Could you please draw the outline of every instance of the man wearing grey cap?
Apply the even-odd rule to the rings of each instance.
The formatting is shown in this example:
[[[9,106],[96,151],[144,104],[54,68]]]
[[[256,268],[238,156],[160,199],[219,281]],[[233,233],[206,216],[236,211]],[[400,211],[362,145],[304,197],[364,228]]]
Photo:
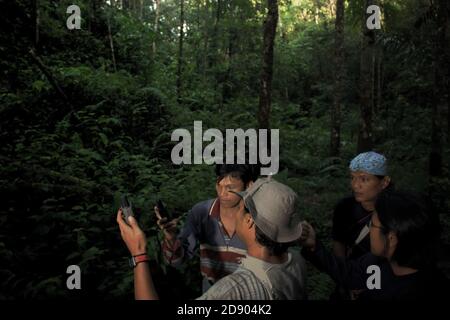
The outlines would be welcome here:
[[[288,247],[295,244],[302,234],[302,227],[298,211],[298,196],[291,188],[270,178],[263,178],[256,181],[245,191],[238,193],[242,198],[236,220],[236,233],[247,246],[247,255],[241,259],[240,267],[233,273],[221,279],[198,299],[262,300],[277,299],[306,299],[305,285],[306,269],[304,260],[298,251],[288,251]],[[140,263],[135,267],[135,299],[158,299],[153,284],[147,264]],[[121,229],[122,237],[130,250],[137,246],[143,246],[145,242],[145,236],[133,218],[129,227],[119,215],[117,220]]]

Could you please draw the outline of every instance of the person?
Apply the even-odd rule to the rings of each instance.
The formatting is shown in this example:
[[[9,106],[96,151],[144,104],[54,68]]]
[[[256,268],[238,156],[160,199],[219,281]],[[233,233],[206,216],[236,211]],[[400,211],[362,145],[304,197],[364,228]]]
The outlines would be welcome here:
[[[235,225],[236,233],[247,247],[247,254],[241,260],[239,268],[232,273],[219,280],[202,295],[198,299],[262,300],[273,299],[306,299],[305,282],[305,262],[299,252],[287,250],[290,246],[295,244],[302,232],[302,225],[297,211],[298,207],[298,198],[295,192],[289,187],[269,178],[256,180],[246,191],[234,193],[243,199],[239,202],[239,209],[236,214]],[[146,251],[146,240],[144,234],[133,217],[129,217],[129,225],[125,223],[120,209],[117,218],[122,237],[135,261],[134,267],[135,299],[158,299],[147,263],[149,258],[140,258]]]
[[[334,254],[342,257],[357,258],[370,251],[369,230],[366,225],[370,220],[373,212],[376,199],[379,193],[391,186],[391,180],[388,173],[387,159],[382,155],[376,152],[370,151],[358,155],[351,161],[349,166],[351,179],[351,188],[354,195],[342,199],[336,206],[333,213],[332,234],[332,242]]]
[[[215,168],[217,197],[195,204],[188,214],[185,223],[178,235],[176,226],[178,219],[170,221],[160,216],[156,206],[155,211],[158,218],[157,223],[163,231],[164,237],[162,244],[162,251],[166,262],[175,267],[180,267],[184,261],[194,258],[199,248],[200,256],[200,269],[202,276],[202,292],[206,291],[210,286],[223,277],[235,271],[239,266],[238,259],[245,256],[246,248],[243,242],[235,235],[235,221],[239,207],[240,197],[234,193],[245,190],[249,184],[257,179],[259,173],[257,165],[243,164],[217,164]]]
[[[306,259],[310,261],[321,270],[329,274],[335,282],[352,289],[352,299],[365,300],[403,300],[426,299],[448,299],[449,281],[436,267],[435,260],[435,250],[439,235],[439,225],[437,217],[424,203],[420,198],[408,193],[393,191],[389,192],[385,191],[378,196],[373,214],[369,223],[370,252],[363,255],[357,259],[352,259],[332,254],[326,250],[322,244],[316,238],[314,228],[304,221],[304,232],[300,240],[304,247],[302,253]],[[379,267],[378,276],[372,274],[375,266]]]

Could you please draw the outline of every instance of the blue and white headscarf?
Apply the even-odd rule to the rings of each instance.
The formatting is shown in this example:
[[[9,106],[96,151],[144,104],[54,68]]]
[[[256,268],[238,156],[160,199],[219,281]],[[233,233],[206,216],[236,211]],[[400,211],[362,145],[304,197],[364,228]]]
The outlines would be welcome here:
[[[362,153],[356,156],[350,163],[349,167],[351,171],[362,171],[374,175],[387,176],[387,159],[382,155],[372,151],[368,152]]]

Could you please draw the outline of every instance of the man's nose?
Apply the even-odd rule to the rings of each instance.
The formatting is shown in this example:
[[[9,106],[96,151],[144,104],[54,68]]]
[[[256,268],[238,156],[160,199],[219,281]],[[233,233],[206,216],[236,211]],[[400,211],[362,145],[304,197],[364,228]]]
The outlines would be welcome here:
[[[220,188],[219,191],[219,196],[227,196],[228,194],[228,190],[225,189],[227,188]]]

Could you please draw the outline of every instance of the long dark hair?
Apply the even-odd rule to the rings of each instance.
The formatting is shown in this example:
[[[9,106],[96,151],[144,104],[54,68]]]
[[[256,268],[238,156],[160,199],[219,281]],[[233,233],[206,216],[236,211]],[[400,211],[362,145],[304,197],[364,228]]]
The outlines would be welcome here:
[[[375,206],[378,217],[383,227],[382,231],[386,235],[391,231],[396,234],[398,241],[392,260],[397,262],[399,265],[416,269],[421,269],[434,266],[436,257],[436,249],[438,244],[440,229],[438,217],[430,202],[418,195],[410,193],[398,191],[383,191],[378,197]]]

